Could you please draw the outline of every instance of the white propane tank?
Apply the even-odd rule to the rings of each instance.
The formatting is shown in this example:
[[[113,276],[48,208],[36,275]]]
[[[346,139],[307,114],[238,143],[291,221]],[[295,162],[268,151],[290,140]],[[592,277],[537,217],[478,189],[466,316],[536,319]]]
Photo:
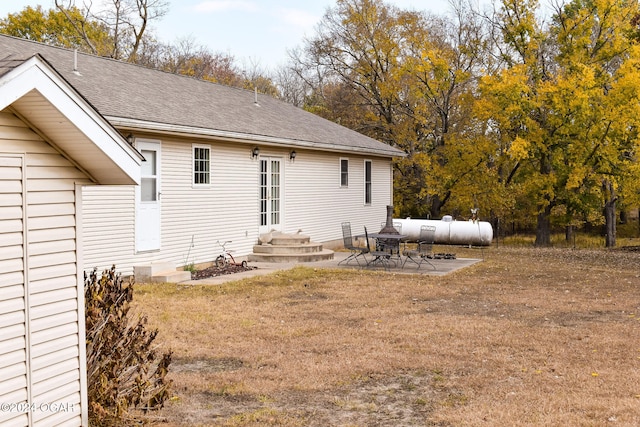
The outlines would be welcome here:
[[[456,244],[465,245],[488,246],[491,244],[493,236],[493,230],[490,222],[480,221],[454,221],[452,217],[447,215],[440,220],[414,219],[409,218],[403,219],[393,219],[393,224],[401,224],[401,234],[408,236],[406,240],[415,241],[419,239],[421,226],[426,225],[435,226],[435,243],[440,244]]]

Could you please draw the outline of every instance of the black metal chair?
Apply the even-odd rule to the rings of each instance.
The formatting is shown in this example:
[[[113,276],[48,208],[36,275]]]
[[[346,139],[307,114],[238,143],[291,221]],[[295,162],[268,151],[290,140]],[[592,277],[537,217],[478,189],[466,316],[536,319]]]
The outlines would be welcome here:
[[[364,228],[365,233],[365,237],[371,258],[367,264],[367,266],[373,266],[377,264],[381,264],[387,271],[390,267],[390,263],[391,253],[387,251],[383,250],[376,249],[371,251],[369,240],[368,232],[366,226]]]
[[[428,263],[435,271],[436,267],[428,260],[433,258],[433,246],[435,239],[435,234],[436,226],[422,225],[420,229],[420,234],[417,242],[417,246],[415,250],[404,250],[405,259],[402,267],[404,267],[408,261],[415,263],[419,269],[424,262]]]
[[[338,263],[339,266],[342,263],[348,264],[349,262],[355,260],[360,267],[361,265],[358,259],[361,256],[364,260],[364,266],[368,263],[364,254],[369,253],[369,248],[362,246],[356,246],[353,241],[350,222],[344,222],[340,225],[342,225],[343,240],[343,244],[345,248],[351,251],[350,255],[346,258]]]

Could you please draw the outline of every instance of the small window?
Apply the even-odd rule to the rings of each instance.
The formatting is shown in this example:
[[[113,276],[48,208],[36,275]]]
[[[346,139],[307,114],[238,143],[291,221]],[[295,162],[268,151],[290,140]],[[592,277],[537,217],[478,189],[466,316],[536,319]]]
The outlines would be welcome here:
[[[340,183],[341,187],[346,187],[348,186],[349,164],[349,163],[348,159],[340,159]]]
[[[206,146],[193,146],[193,185],[209,185],[211,182],[211,174],[210,147]]]
[[[372,162],[369,160],[365,160],[364,167],[365,165],[364,183],[365,187],[364,188],[364,199],[365,205],[370,205],[372,202]]]

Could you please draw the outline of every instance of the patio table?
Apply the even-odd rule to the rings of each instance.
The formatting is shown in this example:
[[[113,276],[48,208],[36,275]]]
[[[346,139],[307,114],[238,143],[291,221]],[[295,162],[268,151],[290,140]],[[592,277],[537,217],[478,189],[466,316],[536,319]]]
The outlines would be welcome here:
[[[407,239],[408,235],[401,234],[383,233],[370,233],[369,237],[376,240],[376,247],[390,248],[389,252],[391,256],[396,255],[398,263],[399,261],[402,266],[401,257],[400,244],[403,240]]]

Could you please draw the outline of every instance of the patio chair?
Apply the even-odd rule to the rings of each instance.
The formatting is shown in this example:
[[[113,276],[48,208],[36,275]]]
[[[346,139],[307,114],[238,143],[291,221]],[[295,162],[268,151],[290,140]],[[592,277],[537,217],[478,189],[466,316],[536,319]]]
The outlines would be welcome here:
[[[435,271],[436,267],[428,260],[433,258],[433,245],[435,238],[435,234],[436,226],[422,225],[420,231],[419,238],[417,242],[417,246],[415,250],[404,250],[405,259],[402,267],[404,267],[408,261],[415,263],[419,269],[424,262],[428,263]]]
[[[387,271],[390,267],[390,263],[391,253],[387,251],[383,250],[376,249],[371,251],[369,240],[368,232],[366,226],[364,228],[365,233],[365,237],[371,258],[367,264],[367,266],[373,266],[377,264],[381,264]]]
[[[364,260],[364,264],[367,265],[365,254],[369,252],[369,248],[362,246],[356,246],[353,241],[350,222],[344,222],[340,225],[342,225],[343,242],[345,248],[351,251],[350,255],[346,258],[338,263],[339,266],[342,263],[348,264],[351,261],[355,260],[359,266],[361,265],[358,259],[361,256]]]

